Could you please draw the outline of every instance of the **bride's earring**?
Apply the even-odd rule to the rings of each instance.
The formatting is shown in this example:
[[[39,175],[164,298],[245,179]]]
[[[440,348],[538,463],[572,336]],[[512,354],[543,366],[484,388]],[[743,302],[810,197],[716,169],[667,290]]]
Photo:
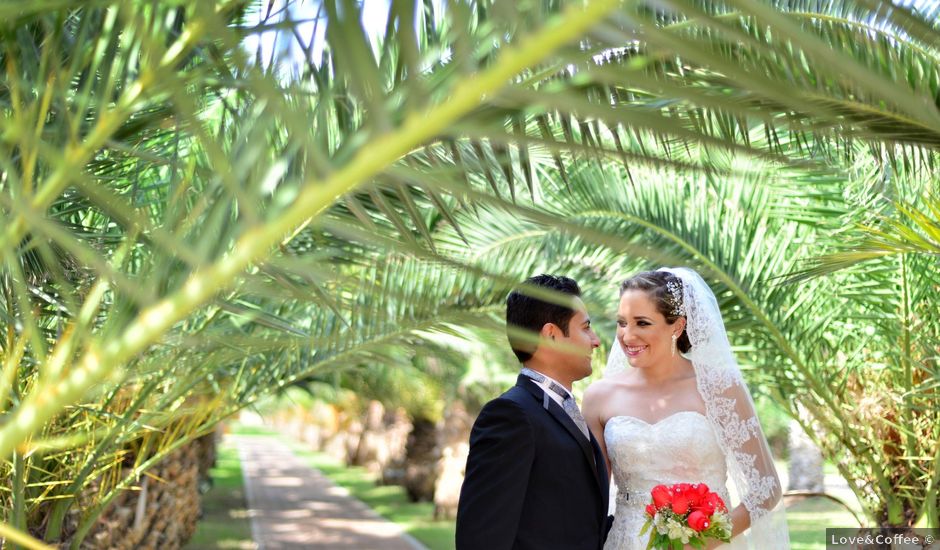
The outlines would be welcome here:
[[[671,338],[671,355],[674,357],[676,353],[677,345],[677,340],[678,336],[674,333]]]

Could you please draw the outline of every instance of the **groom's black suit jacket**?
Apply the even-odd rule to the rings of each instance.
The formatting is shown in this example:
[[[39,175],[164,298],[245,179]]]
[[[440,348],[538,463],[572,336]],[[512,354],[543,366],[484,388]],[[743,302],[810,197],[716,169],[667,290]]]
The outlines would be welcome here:
[[[607,532],[608,478],[604,458],[593,436],[588,441],[563,409],[529,378],[521,374],[515,386],[483,408],[472,429],[465,479],[461,490],[457,519],[456,550],[538,549],[595,550],[601,549]]]

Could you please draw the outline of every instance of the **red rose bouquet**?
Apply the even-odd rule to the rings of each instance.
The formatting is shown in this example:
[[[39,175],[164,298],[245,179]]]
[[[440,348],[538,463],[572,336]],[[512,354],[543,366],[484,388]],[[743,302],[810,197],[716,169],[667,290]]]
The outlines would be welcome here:
[[[652,502],[646,508],[647,519],[639,535],[650,533],[647,549],[668,550],[681,550],[687,543],[695,548],[705,548],[706,539],[715,539],[729,543],[731,534],[731,523],[726,505],[718,494],[711,492],[706,484],[696,484],[680,483],[671,486],[659,485],[651,490]]]

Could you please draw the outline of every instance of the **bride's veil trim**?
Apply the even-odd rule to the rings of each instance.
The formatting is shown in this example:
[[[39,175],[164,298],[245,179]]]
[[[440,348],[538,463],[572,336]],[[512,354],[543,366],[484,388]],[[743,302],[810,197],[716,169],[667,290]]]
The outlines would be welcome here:
[[[771,550],[789,548],[787,525],[781,497],[782,489],[766,439],[760,426],[750,394],[733,355],[715,295],[701,277],[690,268],[662,268],[682,280],[683,303],[686,315],[686,331],[692,346],[686,357],[692,362],[696,376],[698,390],[705,404],[706,417],[726,458],[727,468],[741,502],[750,513],[751,527],[745,534],[748,548]],[[626,369],[626,358],[620,346],[615,340],[608,358],[604,376],[608,377]]]

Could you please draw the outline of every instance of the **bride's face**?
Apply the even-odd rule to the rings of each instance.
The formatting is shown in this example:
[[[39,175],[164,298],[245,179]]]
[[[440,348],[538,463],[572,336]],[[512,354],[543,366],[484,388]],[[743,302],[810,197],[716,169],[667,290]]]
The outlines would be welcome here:
[[[672,336],[676,329],[675,325],[668,324],[664,315],[659,312],[653,300],[642,290],[628,290],[621,296],[618,313],[617,339],[631,366],[637,368],[646,368],[666,362],[671,357]]]

